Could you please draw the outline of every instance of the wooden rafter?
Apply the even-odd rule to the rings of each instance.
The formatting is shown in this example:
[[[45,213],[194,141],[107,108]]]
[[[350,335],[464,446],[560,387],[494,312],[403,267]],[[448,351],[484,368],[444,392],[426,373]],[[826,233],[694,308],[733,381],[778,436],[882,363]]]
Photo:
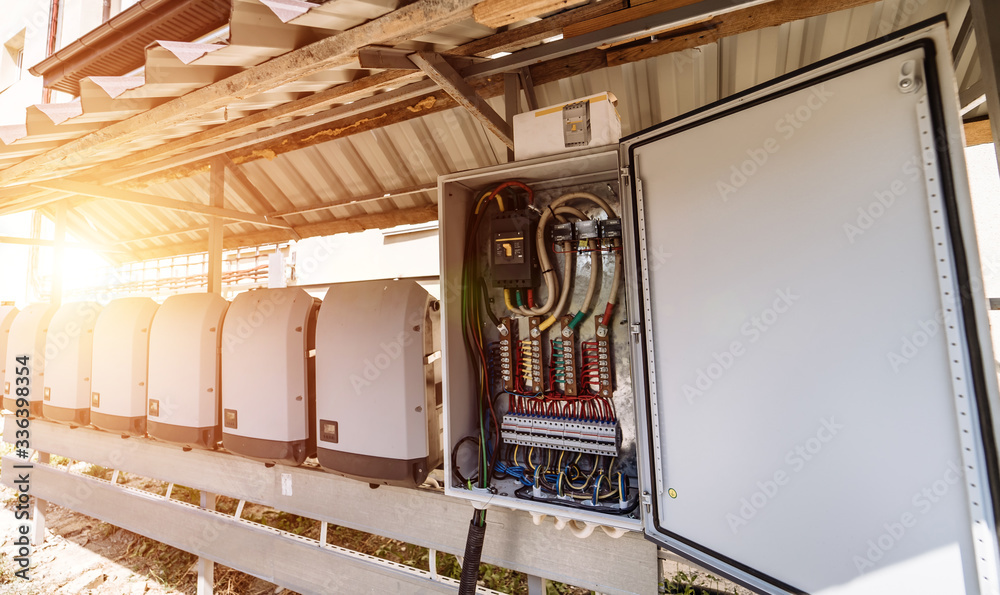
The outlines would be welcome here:
[[[262,215],[206,205],[122,189],[66,180],[49,180],[33,184],[37,188],[59,192],[67,192],[96,198],[112,200],[205,215],[214,216],[262,225],[287,229],[291,226],[287,222]]]
[[[48,247],[57,247],[58,242],[54,240],[8,236],[0,236],[0,244],[9,244],[33,246]],[[99,252],[125,252],[125,250],[117,247],[84,242],[64,242],[63,246],[70,249],[79,248]]]
[[[789,0],[776,0],[769,3],[720,15],[711,21],[676,30],[673,34],[659,35],[654,42],[648,39],[625,46],[588,50],[530,66],[526,69],[535,86],[584,74],[616,65],[628,64],[672,52],[685,50],[716,41],[721,30],[732,35],[871,3],[876,0],[824,0],[808,3],[800,3]],[[319,139],[325,141],[352,135],[454,108],[460,104],[441,90],[391,104],[375,103],[379,97],[367,102],[363,100],[348,107],[359,108],[340,119],[332,119],[323,124],[308,128],[290,123],[238,139],[234,139],[214,148],[228,152],[235,162],[241,163],[302,148]],[[467,81],[483,99],[503,95],[502,76],[471,77]],[[169,178],[204,167],[200,162],[186,167],[185,162],[195,161],[195,155],[183,154],[153,165],[156,169],[170,161],[176,169],[171,169]],[[153,183],[164,178],[152,176],[144,182]],[[630,13],[636,17],[649,16],[645,13]],[[392,92],[403,94],[404,86]],[[621,10],[607,14],[613,15],[627,11]],[[322,114],[315,114],[316,119],[323,118]],[[570,28],[568,24],[563,27],[564,32]],[[599,14],[595,19],[605,18]]]
[[[965,123],[964,126],[966,141],[966,146],[972,146],[989,143],[993,142],[990,119],[981,119],[974,121]]]
[[[382,229],[401,225],[423,223],[438,219],[438,210],[436,205],[403,209],[299,226],[295,228],[303,238],[363,231],[367,229]],[[283,233],[275,231],[262,231],[238,236],[227,236],[223,243],[225,250],[237,248],[286,241]],[[204,252],[204,241],[171,245],[163,248],[136,251],[137,256],[143,259],[157,258],[179,254]]]
[[[418,52],[409,57],[413,62],[453,99],[502,141],[513,150],[513,134],[510,126],[476,91],[451,65],[438,54],[431,52]]]
[[[0,171],[0,186],[28,179],[36,180],[50,175],[59,169],[65,159],[84,159],[98,154],[104,149],[138,139],[157,130],[180,124],[225,106],[237,97],[251,97],[312,74],[350,63],[360,48],[371,44],[418,37],[469,17],[476,0],[419,0],[388,14],[333,36],[318,41],[237,73],[125,120],[110,125]]]
[[[473,16],[477,22],[491,28],[499,28],[536,15],[549,13],[584,3],[588,0],[484,0],[473,8]]]

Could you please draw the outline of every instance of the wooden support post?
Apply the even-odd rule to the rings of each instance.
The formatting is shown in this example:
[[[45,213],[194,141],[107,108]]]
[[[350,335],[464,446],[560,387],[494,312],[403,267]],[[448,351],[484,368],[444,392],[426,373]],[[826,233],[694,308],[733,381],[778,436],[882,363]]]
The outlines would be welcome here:
[[[983,81],[985,85],[986,100],[998,166],[1000,168],[1000,4],[994,1],[978,0],[971,0],[970,7]]]
[[[520,92],[519,75],[516,73],[504,73],[504,80],[505,120],[513,136],[513,119],[515,114],[519,113],[520,101]],[[514,161],[514,152],[513,147],[508,146],[507,153],[507,158],[508,162]]]
[[[435,83],[472,115],[482,122],[484,126],[502,140],[509,148],[513,149],[513,143],[510,127],[476,91],[441,55],[431,52],[418,52],[410,56],[411,60]]]
[[[47,501],[39,498],[35,496],[32,512],[32,517],[33,521],[32,528],[32,545],[37,548],[41,546],[44,542],[45,538],[46,525]],[[37,462],[46,464],[50,462],[50,457],[49,453],[39,452]]]
[[[533,83],[530,70],[528,67],[523,67],[518,72],[520,79],[521,85],[524,91],[528,109],[529,111],[533,111],[539,108],[538,102]]]
[[[204,557],[199,557],[197,564],[197,595],[212,595],[214,588],[214,562]],[[207,510],[215,510],[216,506],[216,495],[208,492],[202,491],[200,494],[200,507]]]
[[[540,577],[532,575],[527,575],[528,583],[528,591],[529,595],[545,595],[546,591],[546,580]]]
[[[221,219],[217,216],[212,216],[209,225],[208,256],[208,293],[222,294],[222,263],[223,241],[223,225]],[[210,205],[215,208],[224,209],[225,174],[226,170],[224,158],[215,158],[212,162],[210,170]]]
[[[56,214],[54,234],[54,250],[52,271],[51,275],[52,283],[51,288],[50,303],[55,306],[61,305],[63,290],[65,240],[67,220],[67,206],[65,201],[61,201],[56,207]]]

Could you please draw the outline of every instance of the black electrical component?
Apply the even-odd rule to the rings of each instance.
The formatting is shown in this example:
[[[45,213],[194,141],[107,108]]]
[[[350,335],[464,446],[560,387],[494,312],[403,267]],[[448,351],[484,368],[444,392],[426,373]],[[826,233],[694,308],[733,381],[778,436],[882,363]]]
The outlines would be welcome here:
[[[622,238],[622,224],[620,219],[608,219],[600,221],[600,234],[602,238],[609,239]]]
[[[599,236],[599,231],[598,222],[595,220],[585,220],[583,221],[577,221],[575,224],[577,239],[582,241],[592,239],[597,239]]]
[[[572,222],[567,222],[563,223],[559,223],[554,225],[552,229],[552,241],[557,243],[571,241],[574,239],[574,228]]]
[[[490,231],[491,244],[490,253],[494,285],[503,288],[531,288],[538,285],[539,270],[534,240],[539,216],[532,210],[519,210],[502,213],[492,220]]]

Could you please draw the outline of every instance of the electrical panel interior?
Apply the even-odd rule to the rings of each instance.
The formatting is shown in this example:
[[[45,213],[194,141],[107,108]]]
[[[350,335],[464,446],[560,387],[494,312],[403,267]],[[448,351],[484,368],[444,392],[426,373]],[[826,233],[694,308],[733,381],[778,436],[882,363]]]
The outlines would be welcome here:
[[[459,288],[445,294],[447,444],[450,449],[448,493],[485,501],[507,498],[513,507],[552,512],[563,509],[566,517],[593,519],[601,524],[625,525],[637,518],[638,491],[636,473],[634,408],[630,378],[629,331],[625,312],[621,214],[615,154],[605,150],[603,156],[586,158],[569,169],[559,158],[543,160],[538,165],[467,172],[460,181],[443,178],[441,190],[446,206],[442,214],[444,287]]]

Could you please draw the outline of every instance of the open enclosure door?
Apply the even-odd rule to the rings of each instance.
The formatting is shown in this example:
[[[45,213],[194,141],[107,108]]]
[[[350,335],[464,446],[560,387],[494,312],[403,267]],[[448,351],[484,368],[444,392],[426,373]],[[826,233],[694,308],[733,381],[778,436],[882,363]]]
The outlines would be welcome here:
[[[963,144],[944,24],[910,30],[625,140],[621,153],[630,170],[630,273],[639,283],[628,304],[635,334],[636,387],[649,403],[638,420],[649,432],[643,463],[646,534],[667,547],[761,592],[881,594],[997,593],[996,492],[996,442],[990,410],[997,411],[996,378],[963,157]]]

